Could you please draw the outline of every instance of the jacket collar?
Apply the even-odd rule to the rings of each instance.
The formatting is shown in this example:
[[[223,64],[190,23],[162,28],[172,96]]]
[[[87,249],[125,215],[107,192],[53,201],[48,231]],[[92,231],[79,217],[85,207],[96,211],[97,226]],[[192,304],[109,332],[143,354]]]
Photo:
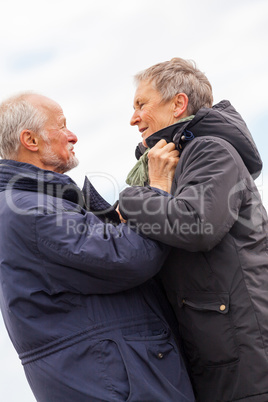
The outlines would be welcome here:
[[[262,167],[262,162],[258,150],[250,132],[246,124],[239,113],[235,109],[228,100],[224,100],[210,108],[201,108],[192,120],[187,122],[179,122],[171,126],[165,128],[155,133],[145,140],[150,148],[154,146],[159,140],[163,138],[168,142],[174,142],[180,152],[180,154],[190,141],[197,137],[218,137],[230,143],[236,150],[242,159],[250,174],[255,178],[260,174]]]
[[[179,122],[167,127],[160,130],[153,134],[145,140],[149,148],[152,148],[160,139],[164,139],[168,142],[166,143],[173,142],[174,142],[178,148],[179,150],[179,145],[182,141],[181,139],[183,136],[184,131],[190,122],[191,121],[186,121],[188,122]]]
[[[71,201],[82,206],[84,203],[81,191],[75,183],[69,176],[57,173],[52,171],[41,169],[31,164],[19,162],[11,160],[0,160],[0,192],[6,190],[17,190],[37,192]]]
[[[33,165],[12,160],[0,160],[0,192],[7,190],[16,190],[36,192],[67,200],[87,210],[93,212],[101,218],[114,223],[120,223],[119,218],[114,206],[111,206],[97,191],[87,177],[85,177],[84,185],[82,191],[68,175],[62,174],[47,170],[41,169]]]

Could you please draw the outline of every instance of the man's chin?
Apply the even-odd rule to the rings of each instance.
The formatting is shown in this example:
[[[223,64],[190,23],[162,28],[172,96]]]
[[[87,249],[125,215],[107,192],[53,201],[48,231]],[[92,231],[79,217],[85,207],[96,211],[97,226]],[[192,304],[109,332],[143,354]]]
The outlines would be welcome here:
[[[79,160],[75,157],[73,157],[73,158],[69,160],[67,164],[65,165],[64,169],[65,170],[61,172],[64,173],[65,173],[73,169],[79,165]]]

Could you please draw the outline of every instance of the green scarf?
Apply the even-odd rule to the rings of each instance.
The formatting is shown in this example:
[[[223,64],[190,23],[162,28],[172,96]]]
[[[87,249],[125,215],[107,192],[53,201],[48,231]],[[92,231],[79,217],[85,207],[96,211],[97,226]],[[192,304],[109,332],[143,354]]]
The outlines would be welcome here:
[[[145,152],[140,158],[131,170],[128,175],[126,181],[127,184],[131,186],[143,186],[146,184],[144,183],[149,183],[148,160],[148,153],[150,149],[148,148]],[[178,121],[176,124],[179,122],[183,122],[192,120],[194,118],[194,114]]]
[[[148,164],[148,153],[150,149],[148,147],[145,152],[140,158],[131,170],[128,175],[126,181],[127,184],[131,186],[144,186],[145,183],[149,183]]]

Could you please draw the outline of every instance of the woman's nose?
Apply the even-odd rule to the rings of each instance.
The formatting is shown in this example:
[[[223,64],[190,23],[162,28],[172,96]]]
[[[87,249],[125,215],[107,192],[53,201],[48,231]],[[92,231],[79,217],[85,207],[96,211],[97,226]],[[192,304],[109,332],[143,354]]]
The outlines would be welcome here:
[[[130,121],[130,125],[134,126],[135,125],[141,120],[139,114],[137,110],[135,110],[132,116]]]

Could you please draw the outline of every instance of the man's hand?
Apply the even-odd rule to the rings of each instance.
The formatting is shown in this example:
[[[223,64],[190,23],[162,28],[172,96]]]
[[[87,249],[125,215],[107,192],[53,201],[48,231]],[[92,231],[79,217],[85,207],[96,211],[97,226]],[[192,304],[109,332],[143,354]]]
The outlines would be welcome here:
[[[116,209],[117,214],[118,213],[121,223],[126,223],[127,222],[122,216],[119,210],[119,204]]]
[[[171,189],[172,182],[174,177],[176,167],[179,160],[179,153],[176,149],[174,143],[168,143],[162,139],[149,151],[148,156],[149,178],[151,187],[155,187],[170,193]]]

